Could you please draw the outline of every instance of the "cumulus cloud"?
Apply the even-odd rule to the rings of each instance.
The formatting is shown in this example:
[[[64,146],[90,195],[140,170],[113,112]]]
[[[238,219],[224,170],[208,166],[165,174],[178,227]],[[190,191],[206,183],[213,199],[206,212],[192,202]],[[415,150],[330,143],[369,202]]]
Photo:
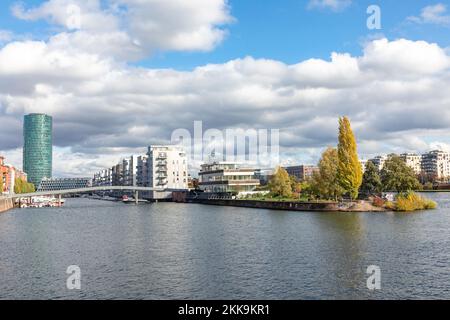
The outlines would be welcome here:
[[[220,44],[226,36],[228,31],[223,27],[233,21],[226,0],[167,0],[163,1],[151,0],[144,1],[138,0],[109,0],[105,2],[98,0],[49,0],[36,7],[27,8],[22,4],[17,4],[12,7],[12,13],[18,18],[25,20],[34,21],[44,19],[60,28],[60,32],[49,40],[53,45],[62,48],[71,48],[94,54],[100,54],[106,56],[111,56],[124,61],[138,60],[157,51],[210,51]]]
[[[379,152],[425,151],[432,146],[425,139],[432,134],[436,141],[447,143],[450,126],[450,55],[438,45],[421,41],[379,39],[367,43],[360,57],[344,53],[332,53],[330,60],[312,59],[289,65],[279,61],[247,57],[220,64],[208,64],[189,71],[134,67],[97,54],[64,48],[51,41],[45,42],[36,41],[12,42],[0,49],[0,135],[9,138],[0,140],[1,154],[21,147],[21,123],[24,113],[43,112],[53,115],[55,142],[61,156],[54,159],[63,163],[56,171],[62,175],[71,175],[77,170],[84,175],[126,155],[145,152],[145,146],[154,143],[168,143],[175,128],[185,128],[191,131],[195,120],[203,121],[204,129],[247,128],[281,129],[280,142],[283,161],[315,162],[324,147],[336,144],[337,118],[344,114],[350,116],[357,135],[362,156],[367,157]]]
[[[333,11],[340,11],[348,7],[352,4],[352,0],[310,0],[308,4],[308,8],[311,9],[317,8],[322,9],[329,9]]]
[[[450,14],[447,14],[447,6],[441,3],[437,3],[439,4],[427,6],[422,9],[420,16],[414,16],[408,17],[408,21],[416,23],[427,24],[435,24],[439,25],[450,26]]]

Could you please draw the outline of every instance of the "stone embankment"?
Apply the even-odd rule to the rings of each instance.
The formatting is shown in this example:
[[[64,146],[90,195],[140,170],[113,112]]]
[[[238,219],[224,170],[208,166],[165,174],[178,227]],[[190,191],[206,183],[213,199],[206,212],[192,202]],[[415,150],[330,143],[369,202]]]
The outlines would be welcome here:
[[[198,203],[209,205],[227,206],[266,209],[277,210],[300,211],[325,212],[385,212],[386,209],[373,206],[370,202],[365,201],[345,202],[292,202],[270,201],[243,200],[211,199],[204,200],[198,199],[192,200],[192,199],[185,202]]]
[[[0,213],[4,212],[13,208],[14,206],[12,199],[4,199],[0,198]]]

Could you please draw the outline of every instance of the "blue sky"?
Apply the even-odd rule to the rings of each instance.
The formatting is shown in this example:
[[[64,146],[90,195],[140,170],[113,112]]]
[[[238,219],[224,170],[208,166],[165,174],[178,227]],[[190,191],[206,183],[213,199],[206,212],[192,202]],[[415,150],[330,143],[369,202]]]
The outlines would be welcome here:
[[[329,59],[331,52],[346,52],[356,55],[361,55],[362,45],[366,40],[383,35],[389,39],[406,38],[413,40],[423,40],[437,43],[444,47],[450,46],[450,28],[432,24],[415,24],[405,21],[409,16],[418,16],[424,7],[437,3],[450,4],[450,1],[408,0],[397,0],[373,1],[361,0],[355,1],[344,9],[336,11],[325,8],[308,8],[308,0],[284,0],[280,1],[270,0],[230,0],[231,14],[236,21],[226,26],[229,35],[217,48],[207,52],[160,52],[138,62],[137,65],[155,68],[173,68],[183,70],[189,70],[197,66],[209,63],[222,63],[237,58],[248,56],[278,60],[291,64],[310,58]],[[10,30],[18,34],[36,39],[45,39],[54,33],[56,27],[46,23],[45,20],[35,21],[24,21],[11,16],[10,7],[19,2],[15,0],[4,0],[0,5],[0,29]],[[366,28],[367,15],[366,8],[373,4],[379,5],[382,11],[382,29],[371,31]],[[43,0],[21,1],[28,7],[38,6]]]
[[[450,150],[450,9],[450,0],[425,1],[287,0],[150,0],[33,0],[20,2],[5,0],[0,3],[0,142],[0,153],[16,164],[21,163],[22,119],[25,113],[40,112],[51,114],[54,119],[55,171],[57,176],[87,175],[111,165],[124,156],[143,153],[149,144],[168,143],[174,130],[184,128],[192,131],[194,121],[202,121],[205,129],[249,128],[280,129],[280,149],[282,164],[316,163],[323,149],[336,144],[338,116],[349,115],[356,133],[362,158],[393,152],[424,152],[436,148]],[[366,23],[368,6],[374,4],[381,8],[381,30],[369,30]],[[80,7],[81,25],[74,29],[67,26],[69,5]]]

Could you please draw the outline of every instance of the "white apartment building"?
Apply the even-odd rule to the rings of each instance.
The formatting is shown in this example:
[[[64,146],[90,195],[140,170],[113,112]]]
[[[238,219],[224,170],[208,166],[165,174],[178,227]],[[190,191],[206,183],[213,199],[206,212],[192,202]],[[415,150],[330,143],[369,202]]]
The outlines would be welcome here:
[[[422,155],[422,169],[424,173],[435,177],[438,181],[446,182],[450,180],[450,153],[442,151],[436,150]]]
[[[105,169],[93,175],[95,176],[94,177],[93,182],[92,181],[93,186],[112,186],[112,170],[110,169]]]
[[[363,174],[365,173],[368,160],[361,160],[360,158],[359,163],[360,163]]]
[[[126,158],[122,160],[122,167],[123,173],[122,171],[123,180],[122,185],[125,186],[137,186],[137,173],[138,157],[133,155],[129,158]]]
[[[144,187],[148,186],[148,156],[139,156],[137,159],[137,185],[140,186]]]
[[[403,153],[405,154],[401,154],[400,157],[404,162],[405,160],[406,165],[414,170],[415,174],[419,175],[422,171],[422,156],[414,153]]]
[[[187,155],[182,146],[175,146],[167,145],[165,146],[151,146],[148,148],[147,159],[147,181],[148,187],[151,187],[165,189],[188,189],[188,172]],[[172,192],[151,191],[145,196],[153,200],[168,199],[171,199]]]
[[[385,162],[389,159],[388,158],[386,155],[381,155],[383,156],[376,156],[375,158],[367,160],[373,163],[378,169],[379,170],[381,171],[384,167]]]
[[[260,185],[260,181],[256,176],[255,169],[245,168],[240,168],[239,164],[228,162],[214,162],[202,165],[199,175],[200,179],[199,188],[206,192],[246,192],[253,191]]]

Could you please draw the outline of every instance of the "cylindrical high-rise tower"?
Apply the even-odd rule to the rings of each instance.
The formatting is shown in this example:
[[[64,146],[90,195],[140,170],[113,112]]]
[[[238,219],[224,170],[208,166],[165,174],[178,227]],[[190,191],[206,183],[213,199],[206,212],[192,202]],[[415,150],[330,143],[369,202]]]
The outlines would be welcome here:
[[[37,190],[40,183],[44,177],[51,178],[52,176],[52,117],[44,114],[29,114],[24,117],[24,122],[23,133],[24,137],[23,160],[23,169],[28,177],[28,181],[34,184]]]

